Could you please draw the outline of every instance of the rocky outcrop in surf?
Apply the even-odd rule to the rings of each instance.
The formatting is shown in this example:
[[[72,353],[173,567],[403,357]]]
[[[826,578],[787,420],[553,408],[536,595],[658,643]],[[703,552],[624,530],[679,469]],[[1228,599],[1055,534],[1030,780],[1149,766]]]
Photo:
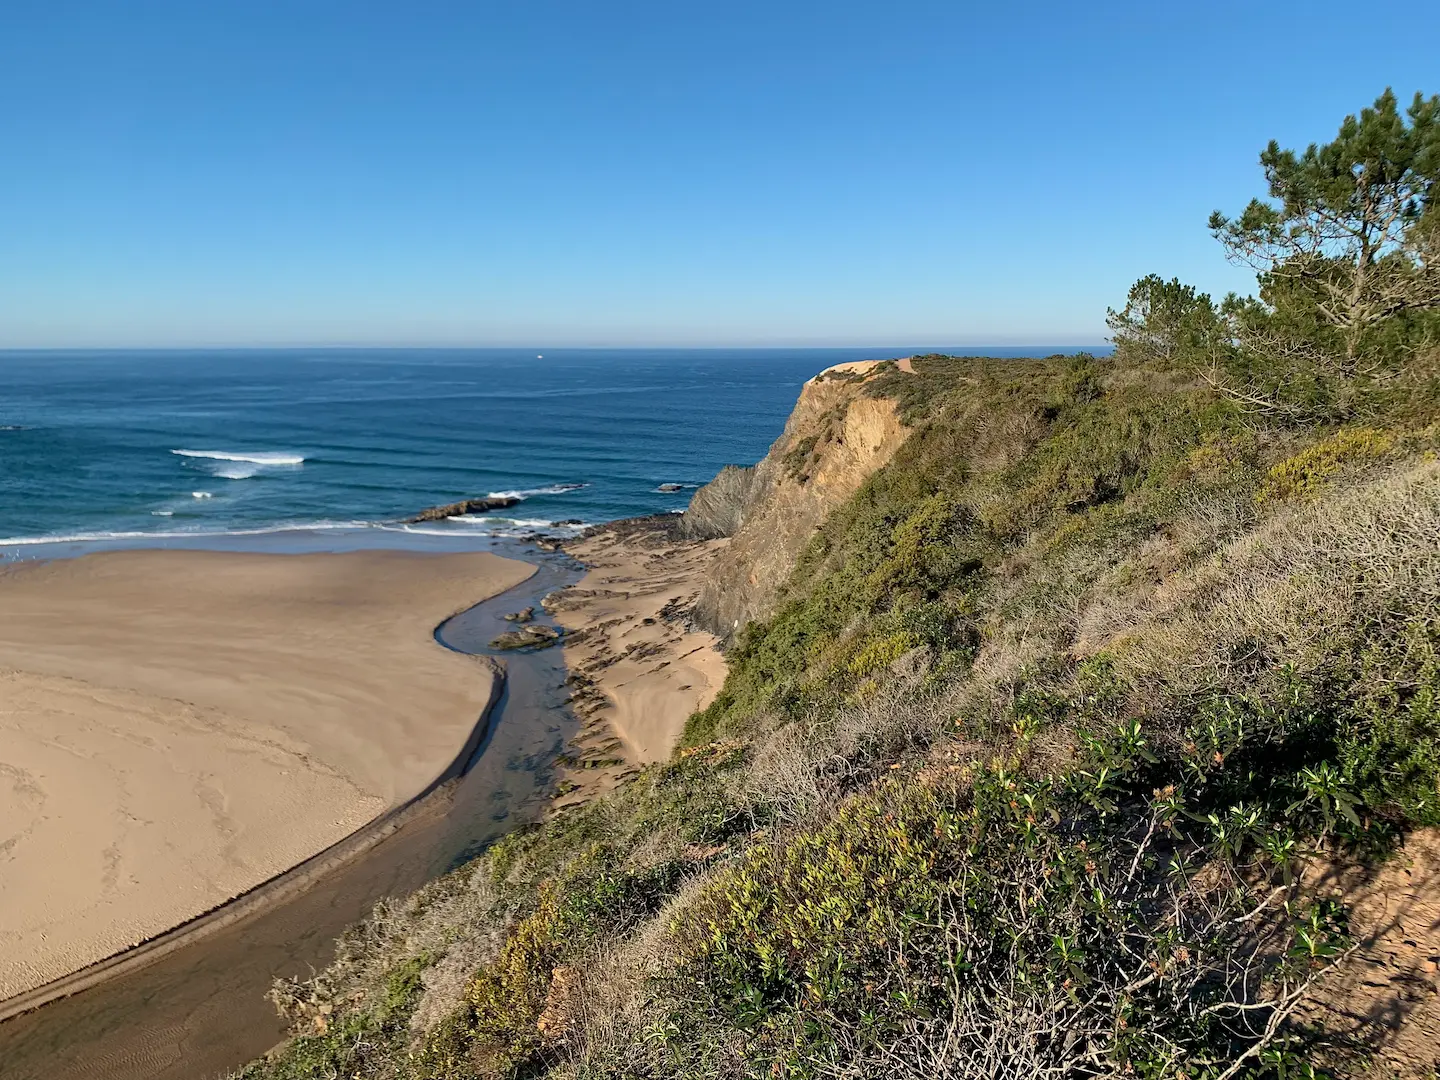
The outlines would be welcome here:
[[[404,523],[411,524],[442,520],[467,514],[482,513],[513,507],[524,500],[520,495],[502,495],[469,499],[426,509],[413,516],[404,519]]]

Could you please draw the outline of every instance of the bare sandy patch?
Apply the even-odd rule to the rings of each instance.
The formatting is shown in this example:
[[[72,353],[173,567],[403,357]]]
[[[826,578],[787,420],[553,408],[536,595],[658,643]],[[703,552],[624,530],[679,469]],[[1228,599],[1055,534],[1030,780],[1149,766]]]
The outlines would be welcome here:
[[[432,632],[444,618],[526,579],[531,566],[487,554],[427,555],[395,552],[295,555],[136,551],[9,567],[0,572],[0,998],[19,993],[119,951],[211,908],[298,863],[424,789],[461,750],[490,698],[494,671],[486,662],[441,648]]]
[[[575,801],[607,788],[636,766],[669,758],[691,713],[708,705],[722,686],[727,670],[715,636],[691,626],[688,618],[711,562],[728,540],[692,541],[674,539],[664,527],[632,529],[624,522],[565,547],[589,567],[581,582],[546,602],[568,632],[564,654],[575,691],[571,703],[582,723],[582,733],[574,742],[569,782],[578,787],[559,804]]]
[[[877,366],[891,361],[879,360],[862,360],[841,363],[828,367],[807,381],[807,385],[824,379],[828,377],[842,374],[858,376],[865,376],[871,373]],[[914,373],[911,358],[907,357],[894,362],[900,370],[909,373]]]
[[[1406,1080],[1430,1080],[1440,1066],[1440,829],[1424,827],[1406,837],[1402,849],[1377,866],[1368,867],[1352,861],[1338,859],[1322,871],[1315,889],[1337,896],[1349,909],[1349,929],[1358,945],[1357,953],[1320,984],[1302,1014],[1351,1046],[1374,1048],[1373,1075]]]

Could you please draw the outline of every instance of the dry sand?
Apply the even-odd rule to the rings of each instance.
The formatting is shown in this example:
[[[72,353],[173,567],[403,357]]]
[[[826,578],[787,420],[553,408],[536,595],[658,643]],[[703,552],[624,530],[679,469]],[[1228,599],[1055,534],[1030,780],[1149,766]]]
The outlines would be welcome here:
[[[864,360],[860,361],[844,362],[826,368],[810,379],[807,384],[815,382],[823,377],[839,373],[847,373],[859,375],[866,375],[874,368],[888,361],[876,360]],[[914,374],[913,357],[906,357],[895,361],[899,370],[906,373]]]
[[[574,691],[571,704],[582,721],[582,733],[572,744],[573,767],[565,774],[572,791],[556,803],[562,807],[606,789],[637,766],[669,758],[691,713],[711,703],[725,679],[725,663],[714,635],[688,627],[687,616],[700,589],[706,568],[728,541],[684,541],[672,539],[665,528],[628,528],[623,522],[565,547],[589,567],[582,581],[546,602],[568,632],[564,653]]]
[[[527,578],[532,566],[486,554],[428,555],[393,552],[299,555],[133,551],[0,569],[0,999],[37,986],[172,927],[289,868],[426,788],[461,750],[490,697],[494,670],[485,661],[447,651],[432,639],[442,619]]]
[[[1346,858],[1316,868],[1315,892],[1336,895],[1348,908],[1348,926],[1358,950],[1343,967],[1325,978],[1299,1012],[1303,1019],[1379,1052],[1368,1075],[1405,1080],[1433,1080],[1440,1062],[1440,828],[1422,828],[1410,833],[1394,856],[1372,867]]]

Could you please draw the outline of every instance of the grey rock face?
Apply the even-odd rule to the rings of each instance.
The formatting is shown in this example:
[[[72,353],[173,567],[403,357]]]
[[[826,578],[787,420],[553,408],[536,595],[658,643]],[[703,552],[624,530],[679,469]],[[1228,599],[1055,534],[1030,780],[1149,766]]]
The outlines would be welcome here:
[[[697,490],[680,521],[680,532],[683,537],[694,539],[713,539],[731,536],[739,529],[753,501],[756,470],[754,466],[725,465],[714,479]]]

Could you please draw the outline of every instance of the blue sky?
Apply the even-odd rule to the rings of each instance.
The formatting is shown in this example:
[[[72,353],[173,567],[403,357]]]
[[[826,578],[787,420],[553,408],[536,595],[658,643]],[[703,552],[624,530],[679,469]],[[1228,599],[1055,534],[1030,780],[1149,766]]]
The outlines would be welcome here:
[[[1353,4],[784,3],[365,0],[0,1],[0,346],[353,344],[438,345],[811,344],[914,345],[1091,343],[1104,338],[1103,311],[1144,273],[1174,274],[1216,292],[1249,288],[1247,275],[1226,265],[1204,226],[1212,208],[1237,209],[1261,188],[1256,155],[1271,136],[1290,146],[1332,136],[1340,120],[1392,84],[1402,96],[1440,91],[1440,6],[1410,5],[1405,26],[1357,36]]]

